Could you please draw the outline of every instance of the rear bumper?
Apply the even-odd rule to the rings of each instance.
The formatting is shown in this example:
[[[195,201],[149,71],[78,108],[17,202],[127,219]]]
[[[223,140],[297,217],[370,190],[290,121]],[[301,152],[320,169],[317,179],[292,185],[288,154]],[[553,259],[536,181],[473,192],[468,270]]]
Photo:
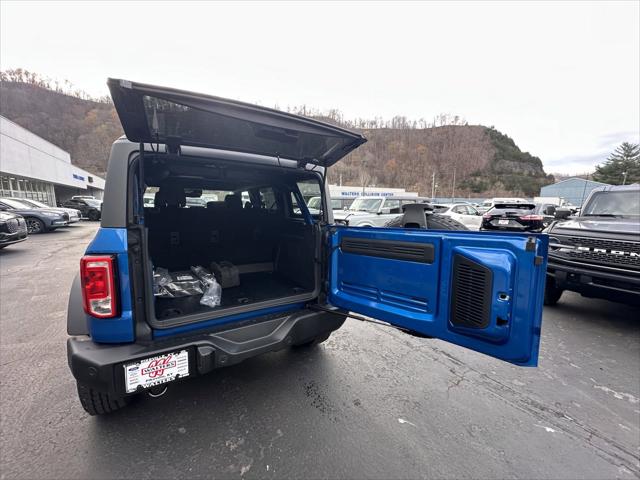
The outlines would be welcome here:
[[[635,304],[640,304],[640,272],[635,272],[612,268],[603,269],[589,264],[571,261],[549,255],[548,259],[547,274],[555,278],[557,284],[560,288],[577,292],[587,296]]]
[[[96,344],[87,336],[72,337],[67,340],[67,351],[69,367],[76,380],[97,390],[117,396],[125,396],[124,375],[124,365],[138,360],[185,349],[189,352],[190,365],[189,378],[208,373],[214,369],[235,364],[257,355],[281,349],[310,340],[319,335],[336,330],[343,324],[345,317],[331,313],[304,310],[289,315],[254,324],[214,333],[206,333],[184,337],[158,340],[143,344],[136,343],[115,345]]]
[[[511,232],[525,233],[528,232],[534,233],[538,233],[542,232],[545,227],[541,224],[532,226],[497,226],[490,224],[482,223],[480,227],[481,232],[482,231]]]

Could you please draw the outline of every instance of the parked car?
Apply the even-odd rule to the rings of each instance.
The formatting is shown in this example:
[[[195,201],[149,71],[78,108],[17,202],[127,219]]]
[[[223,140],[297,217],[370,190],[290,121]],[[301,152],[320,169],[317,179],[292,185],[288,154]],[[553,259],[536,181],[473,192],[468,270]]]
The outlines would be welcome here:
[[[24,204],[12,198],[4,197],[0,199],[0,211],[8,211],[15,214],[21,215],[24,219],[27,226],[27,230],[29,234],[37,234],[42,233],[69,225],[69,215],[63,211],[51,209],[47,209],[28,207]]]
[[[73,198],[63,202],[62,206],[66,208],[72,208],[80,211],[82,216],[83,217],[93,221],[100,220],[101,214],[102,202],[98,200],[89,198]]]
[[[545,217],[536,212],[536,205],[532,203],[498,203],[486,213],[482,217],[482,221],[480,230],[487,231],[506,231],[529,232],[541,232],[545,227],[544,221]]]
[[[58,211],[66,212],[69,216],[69,224],[71,224],[80,221],[80,211],[76,209],[70,208],[55,207],[51,207],[43,203],[36,200],[23,198],[17,198],[13,197],[13,199],[20,202],[24,204],[28,207],[35,208],[39,208],[51,210]]]
[[[482,214],[473,206],[467,203],[452,203],[450,204],[434,204],[433,207],[435,212],[441,215],[450,217],[466,226],[469,230],[479,230],[482,220]]]
[[[552,223],[547,231],[550,243],[545,300],[546,305],[553,305],[557,303],[565,290],[576,291],[584,296],[606,299],[631,304],[640,305],[640,184],[624,186],[612,186],[600,187],[592,190],[581,210],[580,216]]]
[[[407,204],[422,203],[427,199],[416,197],[405,197],[395,196],[391,197],[373,196],[362,196],[356,198],[348,208],[342,211],[334,211],[333,215],[335,220],[341,224],[351,226],[384,226],[386,223],[402,214],[402,206]]]
[[[79,200],[83,199],[96,200],[100,201],[93,196],[91,195],[76,195],[71,197],[72,200]]]
[[[318,196],[314,196],[308,200],[307,205],[310,211],[314,210],[319,212],[321,209],[322,201],[322,197]],[[332,210],[340,210],[344,209],[343,201],[339,199],[331,199],[330,204]]]
[[[25,241],[28,235],[26,223],[24,219],[21,215],[16,214],[6,211],[0,211],[0,249],[4,248],[9,245],[20,242]]]
[[[544,229],[554,221],[558,219],[564,219],[570,216],[572,213],[571,209],[567,206],[559,206],[554,204],[544,203],[536,203],[534,214],[542,216],[542,221]]]
[[[527,199],[515,197],[511,198],[507,198],[501,197],[503,198],[494,198],[485,200],[478,208],[480,213],[486,213],[491,209],[498,203],[528,203]]]
[[[93,416],[122,408],[136,394],[147,391],[158,397],[169,386],[264,353],[294,346],[309,347],[324,341],[350,316],[373,317],[412,335],[438,338],[524,367],[537,365],[546,263],[547,236],[530,234],[486,235],[463,231],[433,231],[410,228],[355,228],[335,224],[331,208],[312,218],[301,191],[324,197],[326,170],[367,140],[361,134],[308,118],[217,97],[117,80],[107,81],[127,138],[116,141],[110,153],[101,225],[82,260],[70,294],[67,323],[68,361],[83,408]],[[205,208],[185,208],[187,192],[197,189],[216,193],[224,201],[209,202]],[[155,192],[153,207],[143,207],[143,185]],[[206,276],[207,265],[216,273],[217,282]],[[158,128],[149,131],[150,118],[157,119]]]

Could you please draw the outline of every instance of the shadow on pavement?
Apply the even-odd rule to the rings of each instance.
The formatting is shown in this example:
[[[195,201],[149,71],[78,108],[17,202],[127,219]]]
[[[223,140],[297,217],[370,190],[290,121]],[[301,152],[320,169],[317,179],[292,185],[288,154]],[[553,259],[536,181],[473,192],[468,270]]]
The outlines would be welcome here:
[[[169,386],[168,392],[162,397],[153,399],[145,395],[138,396],[127,408],[107,416],[87,419],[90,431],[87,446],[87,463],[93,476],[100,476],[101,471],[107,476],[126,475],[126,471],[118,471],[120,459],[130,458],[132,454],[139,455],[142,463],[148,463],[149,477],[170,476],[184,471],[182,466],[175,465],[176,471],[166,470],[167,465],[173,465],[172,458],[183,460],[203,448],[212,452],[212,462],[234,463],[225,458],[235,449],[228,442],[239,442],[256,455],[261,445],[268,445],[283,427],[284,420],[291,415],[307,417],[323,406],[309,401],[310,383],[330,384],[333,369],[340,368],[321,347],[303,351],[284,350],[250,359],[238,365],[221,369],[206,375]],[[225,473],[209,464],[201,466],[206,470]],[[234,472],[234,466],[230,465],[230,473]]]

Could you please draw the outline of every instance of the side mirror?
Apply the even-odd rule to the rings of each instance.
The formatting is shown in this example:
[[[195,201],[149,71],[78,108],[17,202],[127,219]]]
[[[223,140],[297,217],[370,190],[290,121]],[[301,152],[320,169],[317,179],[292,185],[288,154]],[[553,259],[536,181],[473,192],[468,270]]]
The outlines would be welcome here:
[[[571,211],[568,209],[557,209],[554,215],[555,219],[561,220],[567,218],[571,215]]]

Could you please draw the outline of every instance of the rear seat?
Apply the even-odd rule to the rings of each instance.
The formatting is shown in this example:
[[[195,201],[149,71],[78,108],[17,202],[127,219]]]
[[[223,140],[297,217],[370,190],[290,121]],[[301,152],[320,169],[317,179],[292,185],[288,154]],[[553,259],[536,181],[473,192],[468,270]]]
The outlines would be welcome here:
[[[185,200],[182,189],[161,189],[156,195],[156,207],[145,214],[146,224],[149,229],[149,250],[155,265],[171,269],[182,268],[198,264],[207,267],[211,261],[229,261],[236,265],[243,266],[240,271],[264,271],[274,262],[279,226],[279,218],[259,209],[243,209],[240,196],[233,194],[226,197],[224,201],[208,202],[207,208],[184,208]]]

